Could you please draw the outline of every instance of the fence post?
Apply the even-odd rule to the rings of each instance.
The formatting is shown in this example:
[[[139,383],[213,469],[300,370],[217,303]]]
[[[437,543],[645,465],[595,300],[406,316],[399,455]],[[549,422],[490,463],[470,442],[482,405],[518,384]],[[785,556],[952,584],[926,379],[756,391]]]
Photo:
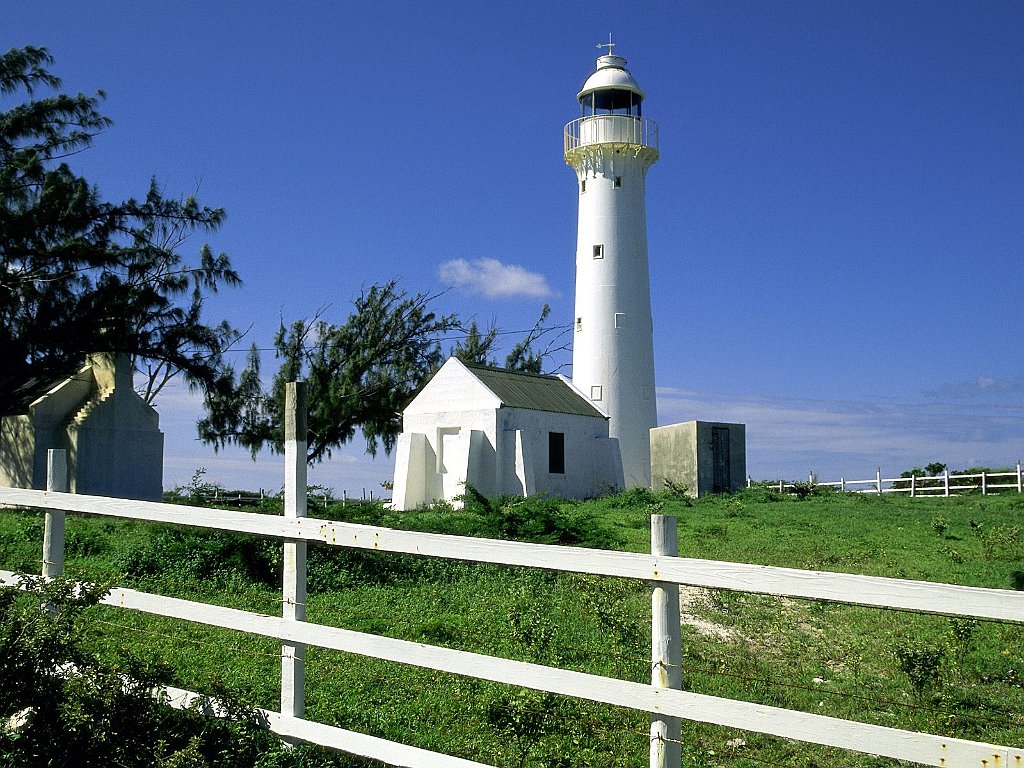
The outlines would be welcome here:
[[[981,473],[981,486],[982,496],[987,495],[987,475],[985,470],[983,469]]]
[[[654,581],[652,585],[652,687],[681,689],[681,629],[678,585]],[[678,768],[681,763],[681,718],[651,714],[650,768]],[[653,514],[651,518],[651,554],[657,556],[678,556],[677,517]]]
[[[1016,466],[1017,478],[1017,491],[1019,494],[1024,493],[1024,483],[1022,483],[1023,478],[1022,475],[1022,469],[1021,462],[1018,458]]]
[[[45,514],[42,566],[41,576],[46,577],[56,577],[61,575],[63,570],[65,539],[65,512],[58,510],[48,510]],[[47,453],[47,492],[68,492],[68,485],[66,451],[62,449],[49,449]]]
[[[877,491],[878,495],[882,495],[881,478],[880,466],[876,471],[876,483]]]
[[[950,495],[950,489],[949,480],[950,478],[948,468],[944,469],[944,496],[947,497]]]
[[[911,472],[911,478],[910,496],[913,498],[916,494],[916,475]]]
[[[284,515],[290,518],[305,518],[307,509],[307,428],[306,381],[287,382],[285,397],[285,494]],[[284,544],[283,583],[283,619],[304,622],[306,615],[306,543],[287,540]],[[302,717],[304,713],[305,645],[300,643],[282,643],[281,712],[285,716]]]

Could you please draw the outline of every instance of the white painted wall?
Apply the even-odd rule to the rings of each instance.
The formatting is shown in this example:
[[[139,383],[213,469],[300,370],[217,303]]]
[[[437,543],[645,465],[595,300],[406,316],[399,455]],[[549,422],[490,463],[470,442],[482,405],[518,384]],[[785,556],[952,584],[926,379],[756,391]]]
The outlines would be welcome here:
[[[460,362],[452,359],[435,375],[403,413],[403,432],[398,439],[392,505],[396,509],[410,509],[441,499],[450,500],[463,493],[467,481],[485,496],[547,494],[571,498],[587,498],[623,484],[617,442],[608,436],[608,420],[599,415],[585,416],[507,407]],[[550,473],[548,432],[562,432],[565,437],[565,473]]]
[[[610,434],[619,439],[626,485],[650,485],[649,430],[657,425],[653,352],[653,327],[650,298],[645,202],[645,176],[651,157],[628,152],[621,145],[599,144],[575,155],[578,182],[586,181],[586,191],[580,191],[576,264],[576,295],[573,350],[573,384],[611,416]],[[594,246],[603,246],[603,258],[594,258]],[[616,178],[621,178],[621,186],[616,187]]]

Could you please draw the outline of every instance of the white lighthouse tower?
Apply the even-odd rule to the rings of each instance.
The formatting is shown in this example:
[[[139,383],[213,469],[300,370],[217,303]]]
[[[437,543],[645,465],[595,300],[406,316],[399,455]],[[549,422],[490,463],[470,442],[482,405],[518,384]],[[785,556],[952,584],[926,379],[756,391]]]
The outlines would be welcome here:
[[[578,95],[583,115],[565,126],[565,160],[577,173],[579,202],[572,382],[610,417],[610,435],[619,441],[626,486],[651,486],[649,430],[657,426],[645,202],[645,178],[647,170],[658,158],[657,124],[642,115],[641,106],[645,95],[626,67],[626,59],[613,53],[610,42],[608,54],[598,57],[596,70],[587,80]]]

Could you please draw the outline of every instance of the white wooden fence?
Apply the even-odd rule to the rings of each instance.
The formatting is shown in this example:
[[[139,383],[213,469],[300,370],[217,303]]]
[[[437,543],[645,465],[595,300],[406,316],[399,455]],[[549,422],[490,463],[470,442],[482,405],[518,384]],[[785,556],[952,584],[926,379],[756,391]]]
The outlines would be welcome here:
[[[985,495],[1007,492],[1024,493],[1024,474],[1019,460],[1014,470],[999,472],[960,473],[952,474],[946,468],[941,475],[883,478],[880,467],[873,478],[858,480],[819,481],[814,472],[809,473],[806,485],[828,487],[847,492],[879,494],[907,494],[912,497],[919,496],[938,496],[947,497],[966,492],[979,492]],[[778,489],[780,493],[791,493],[797,491],[803,484],[781,481],[758,483],[748,476],[747,487],[761,485]]]
[[[679,680],[663,672],[679,665],[678,646],[678,600],[667,587],[686,585],[869,606],[1024,623],[1024,592],[681,558],[671,550],[672,524],[654,521],[661,532],[650,555],[410,532],[305,517],[304,417],[290,419],[286,427],[286,514],[282,517],[152,502],[131,501],[64,493],[58,456],[51,461],[52,478],[47,491],[0,488],[0,504],[47,510],[43,574],[60,575],[63,561],[63,517],[70,512],[190,526],[283,539],[286,549],[283,616],[277,617],[121,588],[111,589],[105,604],[277,639],[283,644],[281,712],[262,711],[272,731],[283,737],[308,741],[394,765],[421,768],[467,768],[481,764],[310,721],[303,717],[305,647],[311,645],[652,713],[651,765],[679,765],[678,744],[671,746],[681,718],[934,766],[991,768],[1024,765],[1024,749],[903,730],[678,690]],[[304,621],[305,549],[308,543],[644,580],[654,584],[655,607],[651,685],[318,625]],[[170,703],[183,707],[204,699],[197,693],[171,688]],[[302,390],[290,390],[290,413],[304,412]],[[18,585],[17,574],[0,570],[0,584]]]

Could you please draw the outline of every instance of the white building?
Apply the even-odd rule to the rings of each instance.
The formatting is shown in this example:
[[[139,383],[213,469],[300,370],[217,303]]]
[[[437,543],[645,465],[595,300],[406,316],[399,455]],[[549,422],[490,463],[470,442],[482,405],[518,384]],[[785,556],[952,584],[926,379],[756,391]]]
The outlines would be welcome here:
[[[647,170],[658,159],[657,124],[642,116],[643,91],[625,67],[626,59],[610,53],[597,58],[597,68],[578,94],[583,116],[565,125],[565,161],[577,172],[579,201],[572,381],[575,386],[610,416],[610,435],[619,441],[626,486],[651,486],[649,431],[657,425],[645,205],[645,178]]]
[[[569,498],[587,498],[622,485],[622,471],[616,439],[609,437],[608,417],[562,377],[537,375],[466,364],[452,357],[442,366],[403,412],[403,431],[398,440],[392,506],[396,509],[411,509],[441,499],[451,499],[463,493],[468,482],[485,496],[547,494]]]
[[[57,448],[67,450],[68,488],[74,493],[152,500],[160,500],[162,495],[163,435],[159,428],[159,414],[133,390],[131,360],[123,355],[96,354],[73,376],[64,380],[36,383],[21,402],[8,404],[7,413],[0,414],[0,486],[46,489],[47,449]]]

